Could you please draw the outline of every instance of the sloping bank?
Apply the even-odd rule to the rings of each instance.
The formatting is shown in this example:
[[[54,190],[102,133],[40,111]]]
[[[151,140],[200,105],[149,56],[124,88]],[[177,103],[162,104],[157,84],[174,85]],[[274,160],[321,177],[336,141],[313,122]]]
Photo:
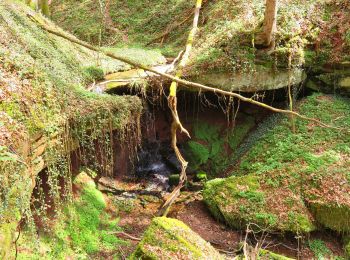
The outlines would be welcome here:
[[[130,133],[137,133],[138,121],[142,107],[140,100],[136,97],[114,97],[90,93],[83,88],[95,80],[99,80],[105,74],[123,69],[125,65],[102,56],[43,31],[27,17],[30,12],[33,16],[34,12],[21,3],[4,0],[0,4],[0,150],[0,258],[7,259],[10,248],[13,244],[14,236],[19,220],[23,217],[30,219],[30,206],[32,192],[36,184],[38,173],[47,167],[49,173],[50,197],[69,197],[69,189],[71,182],[71,167],[69,153],[81,144],[87,145],[91,151],[96,147],[91,140],[103,140],[98,149],[108,155],[100,171],[109,171],[113,160],[113,150],[108,150],[112,141],[122,143]],[[66,183],[67,191],[60,190],[58,182],[58,178],[63,178]],[[88,161],[94,163],[93,158],[84,158]],[[103,69],[97,69],[97,65]]]

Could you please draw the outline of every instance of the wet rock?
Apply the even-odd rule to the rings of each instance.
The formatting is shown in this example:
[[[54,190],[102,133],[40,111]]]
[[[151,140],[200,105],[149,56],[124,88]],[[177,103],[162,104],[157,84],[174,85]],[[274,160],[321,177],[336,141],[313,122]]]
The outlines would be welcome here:
[[[166,162],[169,166],[175,170],[177,170],[179,173],[181,170],[181,165],[177,158],[175,154],[170,154],[170,155],[164,158]]]
[[[153,218],[152,223],[146,231],[141,241],[134,252],[130,257],[130,259],[213,259],[211,260],[220,259],[224,259],[211,245],[194,232],[186,225],[182,222],[178,220],[164,217]]]
[[[224,179],[215,179],[206,183],[203,193],[203,197],[211,212],[216,218],[224,222],[229,226],[234,228],[245,229],[248,224],[252,223],[263,229],[267,229],[271,231],[276,231],[300,233],[309,233],[315,229],[312,218],[300,197],[295,194],[286,187],[274,188],[261,185],[258,176],[251,174],[240,177],[232,177]],[[251,228],[256,227],[252,224]]]

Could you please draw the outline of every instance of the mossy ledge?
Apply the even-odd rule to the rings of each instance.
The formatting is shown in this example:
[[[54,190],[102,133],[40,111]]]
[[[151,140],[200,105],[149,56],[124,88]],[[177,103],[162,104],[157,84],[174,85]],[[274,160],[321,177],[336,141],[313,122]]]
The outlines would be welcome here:
[[[210,244],[202,239],[199,235],[192,231],[189,227],[179,220],[163,217],[158,217],[153,219],[151,224],[144,234],[143,238],[132,255],[131,255],[129,259],[214,259],[212,260],[220,259],[224,259]]]
[[[33,189],[38,181],[36,176],[44,167],[48,167],[51,183],[51,195],[59,197],[58,178],[63,177],[67,183],[66,187],[70,187],[70,152],[81,144],[94,148],[93,142],[87,140],[100,140],[107,155],[106,170],[112,158],[110,147],[113,141],[122,143],[131,136],[138,133],[137,129],[142,107],[140,99],[136,97],[115,97],[88,92],[85,87],[94,80],[98,80],[104,74],[129,68],[124,64],[95,53],[42,30],[28,17],[35,16],[45,19],[47,23],[54,27],[56,26],[19,1],[3,0],[0,4],[0,83],[3,92],[0,98],[0,125],[5,137],[0,140],[0,192],[1,196],[0,213],[0,237],[6,241],[10,240],[17,227],[17,222],[24,216],[30,217],[30,200]],[[7,258],[10,251],[7,243],[1,243],[0,258]],[[118,140],[113,140],[112,130],[116,135]]]

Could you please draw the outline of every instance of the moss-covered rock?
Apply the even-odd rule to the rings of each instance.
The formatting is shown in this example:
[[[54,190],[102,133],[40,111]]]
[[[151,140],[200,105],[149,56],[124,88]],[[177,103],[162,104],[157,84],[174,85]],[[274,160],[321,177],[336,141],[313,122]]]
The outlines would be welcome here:
[[[301,69],[294,69],[290,72],[286,69],[281,69],[277,71],[271,68],[265,67],[260,65],[256,65],[252,73],[232,72],[215,72],[201,73],[198,78],[194,78],[193,81],[199,82],[203,84],[220,88],[229,91],[234,91],[253,92],[265,90],[273,90],[282,88],[288,86],[288,79],[290,76],[292,85],[296,85],[302,82],[306,77],[306,76]]]
[[[349,236],[345,238],[344,241],[344,249],[346,257],[350,258],[350,236]]]
[[[0,258],[3,259],[11,259],[11,247],[13,242],[14,234],[17,228],[17,223],[15,222],[11,223],[5,223],[0,225]]]
[[[310,208],[316,221],[323,226],[336,231],[341,232],[350,232],[350,209],[349,205],[345,204],[338,204],[334,201],[335,202],[326,203],[314,202],[310,202]]]
[[[162,217],[158,217],[153,219],[151,224],[144,234],[143,238],[132,255],[131,254],[130,259],[224,259],[209,243],[205,241],[198,235],[192,231],[189,227],[179,220]]]
[[[263,249],[259,249],[257,254],[256,252],[256,249],[251,247],[252,246],[249,246],[247,247],[249,252],[252,252],[253,255],[257,255],[256,258],[258,260],[294,260],[294,258],[290,258],[276,253],[269,250]],[[246,260],[247,258],[243,255],[238,255],[237,258],[239,260]]]
[[[269,187],[261,184],[257,175],[250,174],[242,177],[232,177],[225,179],[217,179],[207,182],[203,193],[203,197],[210,210],[215,217],[233,228],[244,229],[249,223],[258,225],[261,228],[266,228],[270,230],[289,231],[297,233],[308,233],[315,229],[312,219],[307,210],[300,197],[294,195],[291,190],[282,190],[277,188]]]

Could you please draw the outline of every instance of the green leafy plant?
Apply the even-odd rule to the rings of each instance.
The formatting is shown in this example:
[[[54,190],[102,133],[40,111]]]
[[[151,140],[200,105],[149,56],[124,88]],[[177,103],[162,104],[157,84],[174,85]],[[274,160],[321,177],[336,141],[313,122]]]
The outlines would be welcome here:
[[[324,242],[324,241],[317,239],[313,240],[310,240],[308,243],[309,247],[314,254],[317,259],[320,260],[322,260],[328,258],[326,257],[331,255],[331,252]]]

